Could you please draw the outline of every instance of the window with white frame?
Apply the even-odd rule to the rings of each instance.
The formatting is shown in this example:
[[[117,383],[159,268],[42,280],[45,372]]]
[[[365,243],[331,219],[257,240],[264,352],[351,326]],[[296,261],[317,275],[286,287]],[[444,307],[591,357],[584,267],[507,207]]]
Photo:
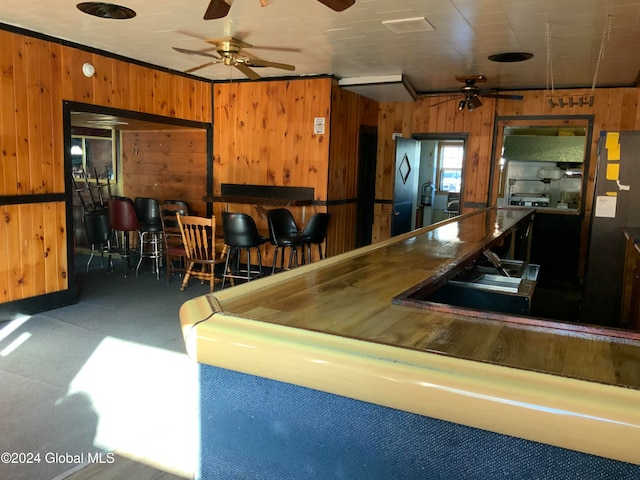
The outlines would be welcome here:
[[[444,141],[438,143],[437,180],[436,189],[440,191],[460,192],[462,183],[462,171],[464,152],[464,141]]]

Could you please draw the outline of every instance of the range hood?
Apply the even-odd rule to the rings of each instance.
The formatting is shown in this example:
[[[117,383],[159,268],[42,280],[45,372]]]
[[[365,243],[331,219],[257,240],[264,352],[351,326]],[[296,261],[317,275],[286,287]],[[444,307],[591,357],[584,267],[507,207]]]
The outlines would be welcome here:
[[[503,158],[508,161],[546,161],[551,162],[582,163],[584,160],[585,142],[586,136],[545,136],[523,135],[509,135],[505,137],[503,148]]]

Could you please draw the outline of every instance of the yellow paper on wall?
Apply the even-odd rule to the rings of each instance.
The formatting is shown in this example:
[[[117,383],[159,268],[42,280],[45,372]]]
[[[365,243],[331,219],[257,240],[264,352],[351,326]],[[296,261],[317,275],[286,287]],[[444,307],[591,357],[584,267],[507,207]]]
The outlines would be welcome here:
[[[607,180],[611,180],[613,181],[618,180],[619,176],[620,164],[618,163],[609,163],[607,164],[606,173],[606,178]]]
[[[619,144],[619,132],[607,132],[606,137],[606,149],[610,149],[616,145]]]
[[[609,161],[615,161],[620,160],[619,132],[608,132],[606,135],[606,147],[608,151],[607,153],[607,157]]]

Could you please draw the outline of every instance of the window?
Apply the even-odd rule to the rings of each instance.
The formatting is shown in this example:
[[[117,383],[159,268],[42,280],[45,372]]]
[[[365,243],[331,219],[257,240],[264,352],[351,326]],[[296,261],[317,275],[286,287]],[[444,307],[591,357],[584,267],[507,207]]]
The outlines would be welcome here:
[[[461,192],[462,176],[462,170],[464,151],[464,145],[462,141],[447,141],[438,143],[437,183],[436,187],[438,191]]]
[[[114,159],[112,131],[105,131],[109,136],[103,136],[73,135],[71,139],[71,147],[72,171],[74,176],[79,177],[84,175],[84,171],[89,178],[95,177],[114,180]]]

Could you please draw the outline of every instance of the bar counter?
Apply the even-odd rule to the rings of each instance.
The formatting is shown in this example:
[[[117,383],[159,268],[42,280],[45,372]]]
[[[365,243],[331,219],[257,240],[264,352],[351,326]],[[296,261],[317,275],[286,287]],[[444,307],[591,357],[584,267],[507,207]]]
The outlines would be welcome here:
[[[481,312],[442,312],[394,303],[394,298],[422,283],[442,284],[493,244],[501,242],[524,221],[529,221],[535,210],[520,208],[491,208],[458,217],[309,265],[187,301],[179,312],[187,351],[200,364],[268,379],[461,425],[619,461],[640,464],[640,336],[636,333],[534,319],[484,316]]]

